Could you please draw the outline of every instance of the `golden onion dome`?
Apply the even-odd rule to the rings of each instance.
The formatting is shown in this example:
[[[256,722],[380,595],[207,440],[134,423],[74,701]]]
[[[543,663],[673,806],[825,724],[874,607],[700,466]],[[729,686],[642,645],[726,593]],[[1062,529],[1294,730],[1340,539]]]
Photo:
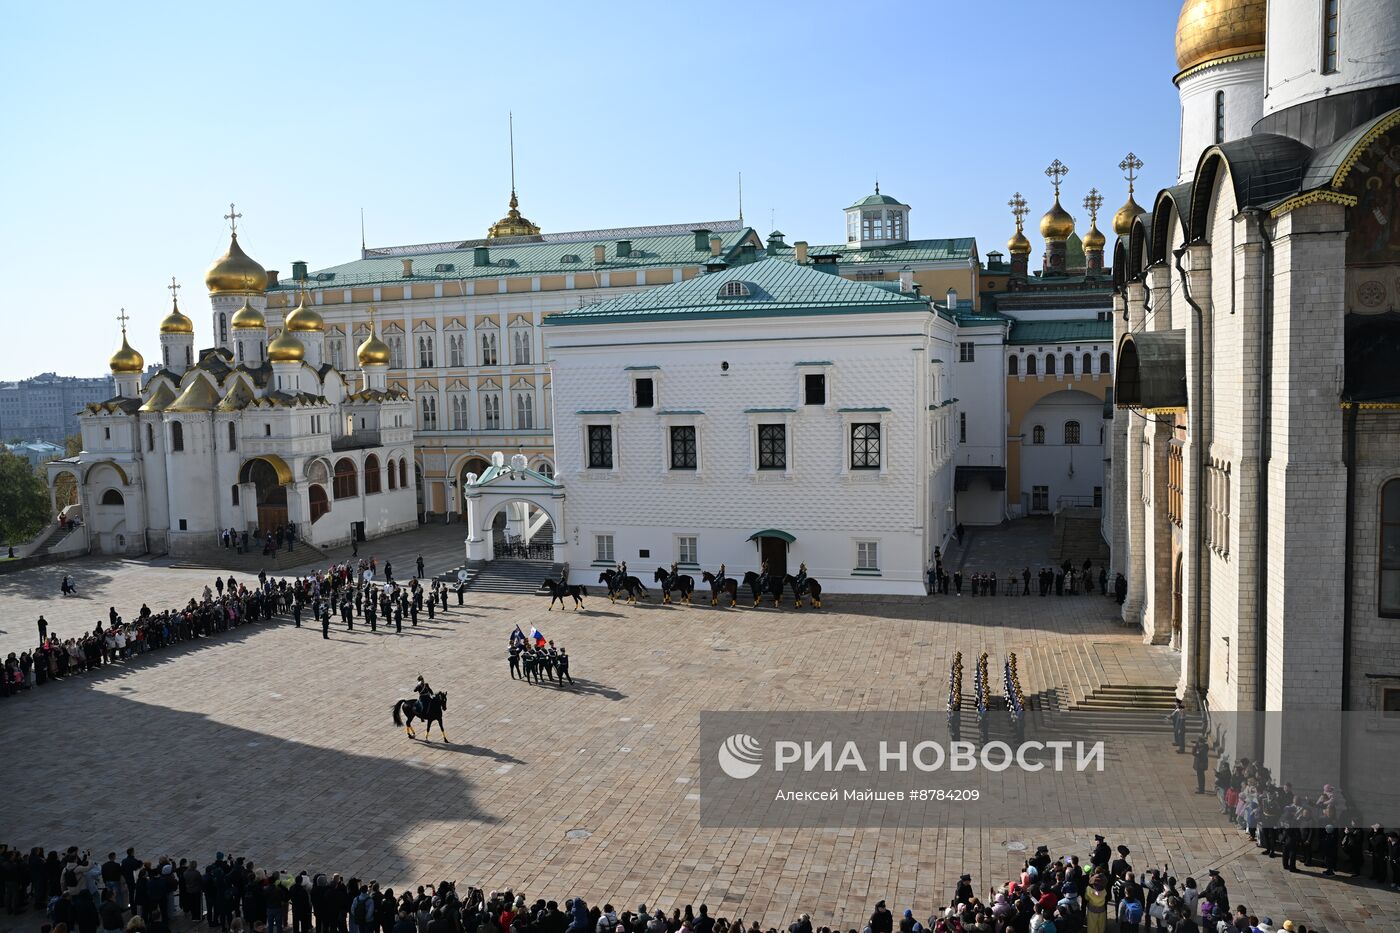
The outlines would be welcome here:
[[[230,321],[230,325],[234,330],[255,329],[265,329],[266,321],[262,312],[245,300],[244,304],[235,312]]]
[[[357,351],[357,356],[361,367],[372,365],[389,365],[391,353],[387,344],[378,337],[377,333],[372,329],[369,335],[360,345]]]
[[[193,323],[191,319],[180,311],[178,307],[178,301],[174,301],[169,314],[160,322],[159,329],[161,334],[193,334]]]
[[[272,362],[298,362],[303,360],[305,355],[305,349],[302,343],[288,332],[284,330],[281,334],[269,343],[267,349],[268,359]]]
[[[1131,232],[1132,226],[1136,218],[1146,211],[1137,203],[1130,192],[1127,202],[1115,213],[1112,225],[1115,234],[1120,237],[1127,237]]]
[[[209,267],[204,278],[210,294],[260,294],[264,292],[269,281],[265,269],[241,250],[234,232],[227,251]]]
[[[1071,215],[1062,208],[1057,195],[1051,209],[1044,214],[1040,222],[1040,231],[1043,238],[1050,241],[1057,241],[1066,240],[1074,231],[1074,221]]]
[[[144,369],[144,358],[140,353],[130,346],[124,328],[122,334],[122,344],[118,351],[111,356],[109,362],[110,371],[114,374],[126,374],[141,373]]]
[[[1235,55],[1263,52],[1265,45],[1266,23],[1266,0],[1185,0],[1180,11],[1175,38],[1175,49],[1178,68],[1183,71],[1213,60]]]
[[[1097,228],[1096,223],[1091,222],[1091,227],[1084,235],[1082,239],[1082,246],[1085,251],[1103,251],[1106,244],[1106,236]]]
[[[1032,245],[1028,239],[1019,228],[1014,235],[1008,240],[1007,245],[1009,253],[1014,256],[1025,256],[1030,254],[1032,250]]]
[[[292,332],[324,332],[324,321],[321,315],[316,310],[305,305],[305,298],[301,297],[297,306],[288,314],[285,320],[285,329]]]

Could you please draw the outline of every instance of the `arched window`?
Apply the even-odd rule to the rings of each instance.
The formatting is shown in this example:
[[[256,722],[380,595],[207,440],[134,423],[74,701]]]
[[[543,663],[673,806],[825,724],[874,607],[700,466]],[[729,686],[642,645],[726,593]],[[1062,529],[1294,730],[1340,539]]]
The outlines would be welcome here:
[[[435,397],[428,395],[423,395],[420,401],[421,405],[421,426],[423,430],[436,430],[437,426],[437,422],[436,401]]]
[[[1075,362],[1073,354],[1067,353],[1064,357],[1064,369],[1063,371],[1065,375],[1074,375],[1074,364]]]
[[[1082,373],[1089,376],[1092,372],[1092,355],[1087,352],[1083,354],[1082,363]]]
[[[154,451],[154,432],[152,424],[148,423],[146,427],[147,451]]]
[[[1008,357],[1007,375],[1011,376],[1019,375],[1019,358],[1014,354]]]
[[[741,281],[734,280],[726,283],[721,287],[718,298],[730,298],[749,297],[751,293],[747,284]]]
[[[381,481],[379,460],[376,455],[371,454],[366,457],[363,465],[364,477],[364,489],[366,495],[381,493]]]
[[[1056,357],[1051,354],[1047,354],[1045,358],[1045,375],[1052,375],[1056,374]]]
[[[1385,483],[1381,490],[1380,543],[1379,613],[1383,616],[1392,617],[1400,616],[1400,479],[1394,479]]]
[[[1225,133],[1226,129],[1225,118],[1225,92],[1222,90],[1216,92],[1215,99],[1215,105],[1214,142],[1219,145],[1225,141]]]
[[[187,344],[185,348],[185,365],[188,367],[192,365],[192,346]]]
[[[232,451],[236,449],[236,424],[232,421],[227,424],[228,442],[228,450]]]
[[[487,331],[482,333],[481,340],[481,366],[493,366],[498,365],[498,347],[496,333]]]
[[[184,443],[182,422],[177,421],[171,422],[171,445],[172,451],[179,452],[184,450]]]
[[[358,493],[357,471],[354,462],[348,458],[342,458],[335,463],[333,482],[333,497],[338,500],[357,497]]]
[[[1032,432],[1032,444],[1041,445],[1045,443],[1045,431],[1043,426],[1039,425],[1034,425]]]
[[[1033,353],[1026,356],[1026,375],[1037,375],[1037,358]]]
[[[100,501],[100,505],[109,505],[120,506],[124,504],[124,500],[122,495],[117,489],[108,489],[102,495]]]
[[[221,345],[227,344],[228,340],[227,317],[225,313],[219,313],[219,341]]]
[[[554,474],[554,470],[551,464],[547,461],[541,460],[534,469],[539,473],[549,478],[553,478]]]
[[[240,506],[240,490],[239,485],[235,484],[231,486],[231,504],[234,506]]]
[[[516,394],[516,429],[533,429],[533,396],[528,392],[521,392]]]
[[[1111,356],[1107,351],[1100,354],[1099,366],[1100,364],[1100,372],[1104,374],[1109,374],[1111,370]]]
[[[524,329],[514,329],[511,334],[512,350],[512,364],[517,365],[528,365],[531,361],[531,341],[529,331]]]
[[[406,489],[408,485],[406,477],[406,459],[401,458],[399,462],[399,476],[400,486]]]
[[[387,468],[388,487],[391,492],[397,488],[397,472],[395,463],[391,458],[387,463]]]
[[[317,484],[311,484],[309,488],[310,518],[313,523],[330,511],[330,505],[323,487]]]
[[[1081,428],[1079,422],[1075,420],[1066,421],[1064,428],[1064,443],[1067,445],[1076,445],[1080,443]]]

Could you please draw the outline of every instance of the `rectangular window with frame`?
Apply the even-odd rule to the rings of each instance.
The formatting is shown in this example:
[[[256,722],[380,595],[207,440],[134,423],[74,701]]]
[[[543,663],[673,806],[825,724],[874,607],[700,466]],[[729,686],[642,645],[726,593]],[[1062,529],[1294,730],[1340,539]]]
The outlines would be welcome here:
[[[610,425],[591,425],[587,427],[588,447],[588,469],[613,469],[612,429]]]
[[[851,470],[879,470],[880,464],[881,425],[877,423],[858,423],[851,426],[850,466]]]
[[[1322,71],[1326,74],[1335,73],[1338,69],[1339,31],[1339,0],[1324,0],[1323,61]]]
[[[826,390],[825,375],[821,373],[809,373],[804,375],[804,404],[809,405],[826,405]]]
[[[879,565],[878,541],[856,541],[856,570],[863,571],[878,571]]]
[[[758,452],[757,464],[758,470],[783,470],[787,469],[786,454],[786,424],[758,424],[757,429]]]
[[[681,564],[698,565],[698,536],[678,536],[676,540],[677,544],[677,561]]]
[[[1049,511],[1049,486],[1038,485],[1032,487],[1032,497],[1031,508],[1032,512],[1045,512]]]
[[[698,464],[696,427],[692,425],[677,425],[670,428],[670,470],[696,470]]]
[[[975,361],[975,344],[972,342],[959,342],[959,362],[971,362]]]
[[[615,560],[614,555],[614,536],[610,534],[600,534],[595,536],[595,548],[596,560],[599,562],[612,562]]]
[[[1380,508],[1379,562],[1378,611],[1381,616],[1391,618],[1400,617],[1400,480],[1391,480],[1382,485]]]
[[[965,412],[959,412],[959,443],[967,443],[967,421]]]
[[[634,391],[635,403],[634,408],[652,408],[654,404],[654,384],[652,378],[636,378],[634,382]]]

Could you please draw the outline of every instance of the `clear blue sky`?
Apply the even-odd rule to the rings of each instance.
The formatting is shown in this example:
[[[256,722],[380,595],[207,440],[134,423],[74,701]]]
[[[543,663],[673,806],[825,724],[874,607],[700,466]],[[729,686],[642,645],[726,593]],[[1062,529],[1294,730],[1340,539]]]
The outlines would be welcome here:
[[[171,274],[183,282],[182,306],[196,323],[196,347],[212,344],[202,272],[227,244],[223,215],[232,200],[243,214],[240,240],[259,263],[287,274],[294,258],[322,267],[357,257],[360,208],[365,208],[370,246],[482,236],[508,199],[507,111],[514,110],[521,210],[547,232],[728,218],[736,215],[736,176],[743,171],[745,220],[767,233],[771,215],[790,239],[836,242],[843,236],[841,208],[880,185],[911,205],[914,237],[976,236],[981,252],[1003,248],[1013,227],[1004,202],[1018,189],[1029,199],[1032,224],[1049,205],[1050,188],[1041,170],[1055,157],[1070,165],[1063,203],[1081,220],[1083,193],[1097,185],[1110,215],[1125,197],[1117,162],[1131,148],[1147,163],[1139,189],[1147,195],[1175,180],[1177,114],[1172,43],[1178,4],[1175,0],[1083,0],[1051,6],[1037,0],[723,4],[607,2],[601,3],[32,3],[7,5],[0,45],[0,264],[5,281],[0,379],[46,372],[101,375],[118,341],[116,313],[128,309],[133,344],[152,361]]]

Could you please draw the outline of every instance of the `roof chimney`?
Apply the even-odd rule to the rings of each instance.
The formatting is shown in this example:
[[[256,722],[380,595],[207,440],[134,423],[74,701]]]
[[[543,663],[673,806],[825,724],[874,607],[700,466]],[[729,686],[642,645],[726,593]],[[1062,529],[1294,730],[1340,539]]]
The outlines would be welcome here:
[[[268,279],[268,287],[276,287],[279,283],[279,270],[274,270],[270,269],[266,271]]]
[[[403,266],[402,277],[413,277],[413,263],[411,258],[405,258],[402,260]]]
[[[602,264],[606,262],[606,247],[602,244],[596,244],[593,248],[595,264]]]
[[[815,270],[834,275],[839,274],[838,255],[834,253],[824,253],[812,255],[812,266]]]
[[[908,270],[899,271],[900,293],[911,293],[913,290],[913,272]]]
[[[720,256],[722,248],[722,238],[716,234],[710,234],[708,242],[711,256]]]
[[[489,266],[490,262],[489,247],[483,246],[473,247],[473,265],[479,267]]]
[[[795,255],[795,259],[798,264],[807,264],[808,260],[808,250],[809,246],[807,241],[798,240],[794,242]]]
[[[957,311],[958,301],[958,294],[955,288],[949,288],[946,294],[946,304],[949,311]]]
[[[706,251],[709,247],[709,238],[711,231],[705,228],[698,228],[692,231],[694,235],[694,248],[698,251]]]
[[[618,240],[616,243],[616,249],[618,258],[630,258],[632,251],[632,245],[630,240]]]
[[[308,263],[305,261],[292,261],[292,279],[298,282],[305,281],[308,277]]]

